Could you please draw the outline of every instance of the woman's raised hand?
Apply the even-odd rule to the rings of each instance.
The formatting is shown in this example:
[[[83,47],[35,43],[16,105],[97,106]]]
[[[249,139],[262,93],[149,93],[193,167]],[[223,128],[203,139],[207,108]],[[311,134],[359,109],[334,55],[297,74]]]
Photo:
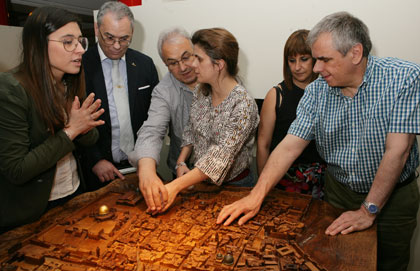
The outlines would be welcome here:
[[[104,120],[97,120],[99,116],[104,113],[104,109],[99,109],[101,105],[101,99],[94,100],[94,93],[90,93],[84,101],[80,107],[80,99],[76,96],[72,104],[71,113],[70,111],[69,120],[64,130],[71,140],[81,134],[85,134],[93,128],[100,125],[104,124]]]

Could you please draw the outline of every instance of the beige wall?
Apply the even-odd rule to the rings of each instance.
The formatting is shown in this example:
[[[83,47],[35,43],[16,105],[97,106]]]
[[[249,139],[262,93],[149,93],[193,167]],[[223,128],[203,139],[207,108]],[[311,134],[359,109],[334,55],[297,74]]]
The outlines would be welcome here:
[[[157,65],[160,75],[166,73],[167,69],[159,58],[156,46],[159,33],[164,29],[175,26],[182,26],[188,31],[193,32],[201,28],[216,27],[224,27],[233,33],[239,42],[240,50],[239,62],[240,70],[239,74],[252,95],[256,98],[264,98],[268,90],[275,84],[282,80],[283,47],[287,38],[293,31],[303,28],[310,29],[323,17],[336,11],[348,11],[363,20],[369,27],[373,44],[373,54],[380,56],[392,56],[412,61],[420,64],[420,37],[418,29],[420,22],[420,1],[414,0],[397,1],[393,0],[358,0],[348,1],[326,0],[266,0],[262,1],[248,0],[171,0],[145,0],[142,5],[132,8],[136,20],[134,38],[132,47],[141,51],[152,57]]]
[[[22,27],[12,27],[0,25],[0,37],[2,37],[1,47],[0,54],[0,72],[8,70],[14,67],[19,64],[20,54],[21,50],[20,43]]]

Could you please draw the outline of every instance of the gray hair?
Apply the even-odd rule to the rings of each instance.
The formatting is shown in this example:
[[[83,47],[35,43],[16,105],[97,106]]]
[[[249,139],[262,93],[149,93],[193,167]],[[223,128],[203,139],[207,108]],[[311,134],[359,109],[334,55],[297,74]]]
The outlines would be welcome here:
[[[99,28],[102,23],[102,20],[105,15],[109,12],[115,15],[118,21],[119,20],[123,18],[126,17],[130,20],[131,28],[134,29],[134,17],[129,7],[124,4],[120,2],[114,1],[108,1],[103,4],[100,8],[97,15],[97,24]]]
[[[179,38],[184,38],[190,41],[191,45],[191,47],[193,46],[191,40],[190,36],[186,30],[182,28],[178,27],[174,27],[174,28],[167,29],[162,31],[159,36],[157,45],[159,56],[160,54],[161,59],[165,62],[164,57],[163,59],[162,47],[165,41],[174,41]]]
[[[308,44],[311,48],[318,38],[321,33],[331,33],[334,48],[343,55],[346,55],[351,48],[358,43],[362,44],[363,48],[363,56],[367,58],[372,48],[372,43],[370,39],[368,27],[360,20],[347,12],[337,12],[325,17],[313,27],[308,36],[307,41]]]

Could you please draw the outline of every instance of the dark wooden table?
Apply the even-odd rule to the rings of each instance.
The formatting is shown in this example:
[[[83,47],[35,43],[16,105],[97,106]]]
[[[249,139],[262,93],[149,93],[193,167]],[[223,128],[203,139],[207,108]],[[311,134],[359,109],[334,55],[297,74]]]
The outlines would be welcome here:
[[[39,221],[0,235],[0,265],[3,270],[208,270],[376,270],[376,227],[348,235],[328,236],[324,234],[325,229],[341,212],[325,202],[313,199],[307,196],[274,190],[268,195],[258,215],[240,228],[236,222],[227,227],[215,224],[215,219],[223,206],[245,196],[250,190],[233,187],[218,187],[206,184],[197,185],[193,190],[186,191],[179,195],[173,207],[163,215],[151,216],[145,213],[146,205],[137,191],[137,178],[135,174],[130,174],[125,181],[118,180],[95,192],[82,194],[64,205],[51,210],[42,217]],[[108,213],[99,215],[99,207],[107,205]]]

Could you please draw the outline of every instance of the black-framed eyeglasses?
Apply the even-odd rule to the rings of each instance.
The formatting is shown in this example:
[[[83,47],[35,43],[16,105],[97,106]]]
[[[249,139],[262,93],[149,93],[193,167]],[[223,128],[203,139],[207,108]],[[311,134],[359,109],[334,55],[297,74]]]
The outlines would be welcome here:
[[[192,61],[194,57],[194,55],[189,52],[185,52],[179,60],[172,59],[168,60],[167,60],[166,64],[168,68],[174,68],[178,66],[179,66],[180,63],[187,64],[191,64]]]
[[[65,50],[69,52],[73,52],[77,47],[79,43],[85,51],[87,50],[88,46],[88,39],[85,37],[77,37],[79,38],[73,37],[66,37],[61,40],[56,40],[48,39],[48,41],[62,42],[60,43],[62,43]]]
[[[102,39],[106,45],[110,45],[111,46],[118,42],[120,46],[125,47],[129,46],[131,42],[131,40],[129,36],[125,36],[123,37],[117,38],[110,34],[106,33],[105,37],[99,29],[98,30]]]

